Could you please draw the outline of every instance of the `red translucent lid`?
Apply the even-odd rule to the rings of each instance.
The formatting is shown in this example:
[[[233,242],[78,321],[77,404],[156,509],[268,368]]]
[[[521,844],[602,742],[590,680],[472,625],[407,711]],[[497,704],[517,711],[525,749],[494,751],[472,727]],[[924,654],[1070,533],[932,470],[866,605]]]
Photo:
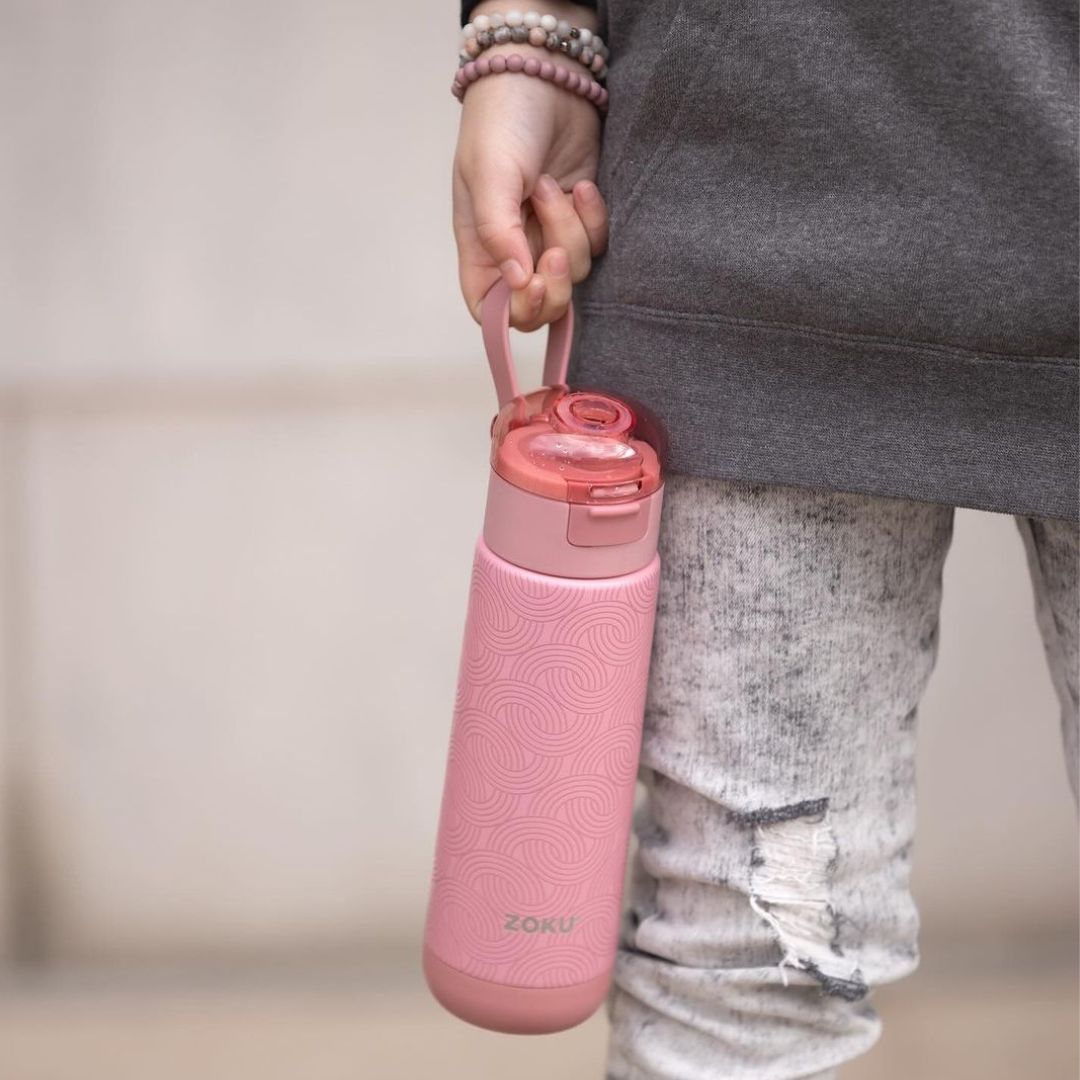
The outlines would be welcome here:
[[[503,479],[515,486],[549,498],[574,503],[609,503],[644,498],[660,488],[662,429],[643,408],[600,391],[570,390],[565,384],[573,327],[572,306],[563,318],[550,326],[544,366],[544,388],[523,395],[519,391],[509,343],[510,291],[501,279],[485,296],[482,307],[483,338],[501,409],[492,423],[492,466]]]
[[[516,397],[501,408],[492,425],[492,467],[506,482],[546,497],[574,503],[609,503],[642,498],[655,492],[662,482],[655,426],[648,418],[643,423],[633,406],[608,394],[556,386]]]

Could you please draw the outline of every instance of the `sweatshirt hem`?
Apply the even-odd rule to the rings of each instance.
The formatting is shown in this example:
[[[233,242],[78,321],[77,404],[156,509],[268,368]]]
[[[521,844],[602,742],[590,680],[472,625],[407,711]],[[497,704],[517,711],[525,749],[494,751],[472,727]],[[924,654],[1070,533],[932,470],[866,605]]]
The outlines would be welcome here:
[[[577,305],[581,317],[571,365],[572,381],[633,398],[654,412],[669,434],[671,471],[709,477],[791,485],[932,502],[1038,517],[1078,518],[1078,422],[1080,403],[1077,362],[1072,358],[1005,354],[899,339],[827,331],[723,315],[663,310],[612,301],[588,300]]]

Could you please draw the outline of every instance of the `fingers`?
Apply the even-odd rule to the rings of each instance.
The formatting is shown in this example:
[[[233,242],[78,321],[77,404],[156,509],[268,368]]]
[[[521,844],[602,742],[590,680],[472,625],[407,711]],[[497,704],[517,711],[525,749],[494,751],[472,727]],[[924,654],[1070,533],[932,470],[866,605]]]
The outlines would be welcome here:
[[[524,289],[533,274],[533,258],[522,223],[523,181],[520,171],[509,159],[495,156],[479,164],[464,177],[472,205],[472,225],[477,239],[494,265],[513,289]]]
[[[565,193],[551,175],[543,174],[538,179],[530,200],[541,234],[542,247],[546,248],[537,263],[537,273],[529,288],[535,288],[536,277],[543,281],[542,301],[532,294],[529,303],[512,309],[512,324],[523,330],[531,330],[562,317],[570,303],[573,284],[586,278],[591,268],[592,257],[605,251],[608,237],[608,223],[606,205],[596,185],[589,181],[580,181],[570,194]]]
[[[573,283],[569,255],[563,248],[555,247],[547,249],[537,262],[537,272],[525,293],[529,296],[518,306],[518,293],[514,294],[511,309],[511,324],[518,329],[529,332],[564,316],[571,299]]]
[[[608,239],[608,216],[605,200],[596,185],[590,181],[584,180],[574,185],[572,192],[573,203],[590,243],[591,254],[594,258],[606,250]]]
[[[500,166],[499,161],[466,164],[458,160],[454,180],[454,223],[458,244],[461,287],[471,314],[479,322],[483,297],[501,275],[512,288],[510,323],[520,330],[534,330],[563,316],[570,301],[572,285],[588,276],[593,258],[606,248],[608,228],[606,204],[592,181],[578,181],[571,193],[563,192],[557,181],[545,174],[538,179],[526,205],[533,213],[523,218],[523,191],[526,181],[519,170]]]
[[[541,273],[534,273],[525,289],[513,291],[511,295],[510,325],[519,329],[532,329],[542,325],[541,315],[543,308],[546,291],[546,283]]]
[[[556,180],[549,175],[543,174],[538,178],[531,196],[533,211],[542,230],[543,246],[547,249],[562,248],[568,256],[572,281],[577,282],[588,276],[592,260],[591,242],[572,197],[564,192]]]
[[[511,292],[510,326],[523,331],[535,330],[562,317],[570,302],[573,285],[567,253],[561,249],[555,248],[544,252],[537,264],[537,268],[524,289]],[[480,322],[483,293],[471,308],[476,321]]]

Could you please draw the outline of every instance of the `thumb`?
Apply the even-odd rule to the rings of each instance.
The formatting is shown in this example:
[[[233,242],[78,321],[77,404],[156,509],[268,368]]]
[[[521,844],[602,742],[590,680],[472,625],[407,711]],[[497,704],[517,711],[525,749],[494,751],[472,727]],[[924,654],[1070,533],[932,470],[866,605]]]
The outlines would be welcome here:
[[[472,205],[476,237],[511,288],[522,289],[529,283],[534,269],[531,250],[522,222],[522,204],[524,200],[524,187],[522,177],[518,169],[492,162],[468,179]]]

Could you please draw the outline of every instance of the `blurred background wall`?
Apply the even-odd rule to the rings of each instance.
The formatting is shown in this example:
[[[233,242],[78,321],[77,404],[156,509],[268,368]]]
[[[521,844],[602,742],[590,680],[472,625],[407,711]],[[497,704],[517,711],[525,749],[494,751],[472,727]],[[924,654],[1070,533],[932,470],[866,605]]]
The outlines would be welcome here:
[[[412,964],[426,893],[472,544],[482,518],[491,396],[475,328],[459,299],[449,213],[449,173],[458,107],[448,93],[456,42],[453,4],[276,0],[0,0],[0,635],[1,936],[13,969],[230,957],[336,957],[398,950]],[[1076,954],[1076,828],[1020,543],[1010,519],[962,511],[948,566],[941,657],[922,715],[920,834],[915,859],[925,947]]]

